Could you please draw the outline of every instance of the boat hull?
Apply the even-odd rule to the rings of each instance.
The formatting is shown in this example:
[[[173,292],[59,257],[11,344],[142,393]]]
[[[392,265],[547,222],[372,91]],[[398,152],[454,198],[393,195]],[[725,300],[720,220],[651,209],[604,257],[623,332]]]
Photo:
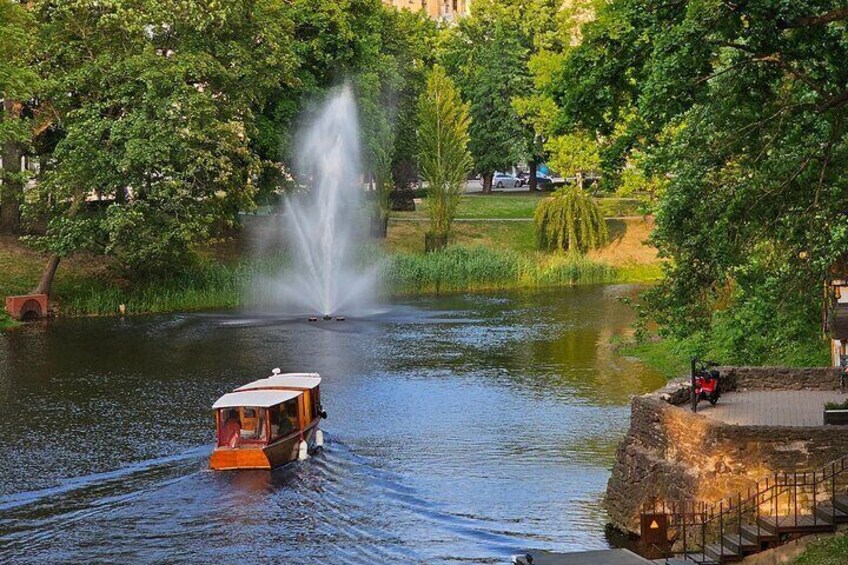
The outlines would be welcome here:
[[[226,447],[217,447],[213,452],[210,458],[210,469],[218,471],[259,469],[270,470],[298,459],[300,439],[300,434],[298,433],[275,442],[266,446],[246,446],[234,448]],[[317,421],[304,431],[303,436],[311,452],[316,448],[315,433],[318,429]]]

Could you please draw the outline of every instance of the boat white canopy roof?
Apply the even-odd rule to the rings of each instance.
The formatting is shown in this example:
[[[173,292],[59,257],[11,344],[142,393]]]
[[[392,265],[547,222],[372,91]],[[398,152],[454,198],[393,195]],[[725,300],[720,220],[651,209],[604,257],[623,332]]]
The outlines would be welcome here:
[[[321,378],[318,373],[284,373],[282,374],[275,374],[269,377],[252,382],[237,388],[236,391],[242,391],[254,389],[271,388],[280,388],[311,389],[316,387],[321,383]]]
[[[285,390],[276,389],[272,390],[238,390],[234,392],[226,394],[221,397],[214,403],[212,408],[216,409],[242,407],[257,407],[266,408],[277,405],[300,396],[304,392],[296,390]]]

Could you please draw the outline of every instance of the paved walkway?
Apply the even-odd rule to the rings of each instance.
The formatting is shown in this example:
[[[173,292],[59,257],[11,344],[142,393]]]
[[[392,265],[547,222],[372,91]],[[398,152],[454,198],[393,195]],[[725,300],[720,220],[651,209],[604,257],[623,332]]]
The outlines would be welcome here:
[[[847,396],[836,391],[753,391],[751,392],[731,392],[723,394],[715,407],[704,401],[698,403],[698,413],[710,418],[732,424],[743,425],[795,426],[823,426],[823,414],[824,404],[828,402],[842,402]]]

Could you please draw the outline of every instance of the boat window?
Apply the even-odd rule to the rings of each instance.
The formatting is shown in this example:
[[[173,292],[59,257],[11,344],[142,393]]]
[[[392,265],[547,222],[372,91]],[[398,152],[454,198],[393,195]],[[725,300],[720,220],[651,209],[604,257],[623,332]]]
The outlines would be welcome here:
[[[294,398],[280,405],[274,407],[270,409],[271,435],[272,439],[284,436],[298,429],[298,399]]]
[[[265,408],[245,407],[222,409],[218,411],[219,425],[218,446],[236,448],[243,444],[260,443],[266,441],[267,427],[267,416]]]
[[[284,404],[285,410],[285,416],[289,421],[292,428],[295,429],[299,428],[298,415],[298,398],[294,398]]]
[[[237,447],[240,438],[241,422],[239,411],[234,408],[218,410],[218,415],[219,421],[218,446],[223,447]]]
[[[241,421],[240,440],[250,442],[261,441],[265,439],[265,426],[264,409],[243,407],[241,410]]]

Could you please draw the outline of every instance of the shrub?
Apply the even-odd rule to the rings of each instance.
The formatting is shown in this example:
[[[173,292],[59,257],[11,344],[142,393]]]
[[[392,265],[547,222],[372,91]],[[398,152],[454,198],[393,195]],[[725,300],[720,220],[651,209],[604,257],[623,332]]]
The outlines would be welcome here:
[[[541,250],[569,251],[583,253],[591,249],[603,247],[608,242],[608,232],[604,218],[596,202],[580,186],[567,186],[555,192],[551,197],[544,200],[536,207],[535,222],[538,245]]]

